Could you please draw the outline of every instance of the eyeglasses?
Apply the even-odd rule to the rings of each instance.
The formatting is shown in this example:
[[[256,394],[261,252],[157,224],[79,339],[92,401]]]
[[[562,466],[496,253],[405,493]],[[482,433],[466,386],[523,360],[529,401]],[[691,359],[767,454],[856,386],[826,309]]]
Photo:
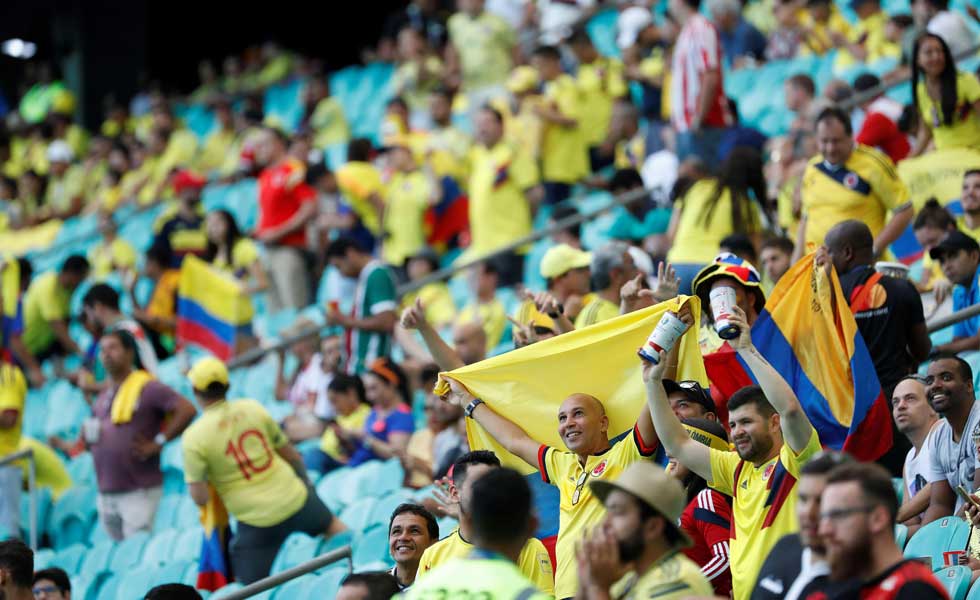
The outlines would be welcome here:
[[[34,587],[32,590],[33,595],[36,597],[43,595],[47,595],[60,594],[61,590],[56,586],[51,585],[51,586],[38,587]]]
[[[868,513],[873,510],[876,506],[865,506],[844,508],[822,512],[820,515],[820,521],[827,520],[837,522],[855,514],[864,513]]]
[[[584,471],[580,476],[576,484],[576,487],[573,493],[571,502],[573,506],[577,504],[580,499],[581,493],[584,487],[589,475],[589,471]]]

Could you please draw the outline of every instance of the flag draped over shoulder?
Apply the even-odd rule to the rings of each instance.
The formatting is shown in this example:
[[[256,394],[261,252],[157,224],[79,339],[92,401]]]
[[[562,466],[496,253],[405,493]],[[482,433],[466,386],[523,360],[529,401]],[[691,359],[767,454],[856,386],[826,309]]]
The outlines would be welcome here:
[[[0,359],[4,350],[11,340],[6,339],[7,332],[13,329],[18,315],[18,301],[20,293],[20,273],[19,264],[13,255],[6,253],[0,256]]]
[[[753,344],[792,387],[824,446],[847,451],[860,460],[875,460],[892,446],[891,416],[874,368],[873,362],[834,271],[830,273],[814,264],[814,255],[810,254],[799,261],[781,278],[752,327]],[[750,372],[734,352],[721,353],[713,359],[705,358],[713,382],[720,362],[728,369],[720,379],[744,383],[752,381]]]
[[[176,334],[178,345],[195,344],[208,350],[221,360],[229,360],[234,354],[238,335],[250,334],[253,309],[250,298],[242,292],[239,282],[233,277],[210,266],[202,260],[193,256],[186,256],[182,262],[178,290]]]
[[[232,579],[229,556],[229,519],[227,511],[220,497],[214,488],[209,484],[209,499],[206,505],[200,507],[200,518],[203,528],[203,535],[196,588],[201,590],[214,591],[219,589],[230,583]]]
[[[641,360],[636,353],[644,344],[665,311],[678,311],[683,302],[689,303],[692,314],[700,314],[700,302],[698,297],[682,297],[568,333],[446,373],[441,373],[436,393],[448,393],[447,379],[457,380],[499,414],[522,427],[531,438],[543,444],[563,449],[563,443],[557,432],[557,412],[563,400],[573,393],[586,393],[598,398],[603,404],[610,421],[609,434],[613,437],[632,428],[645,402],[645,394],[641,374]],[[707,380],[698,345],[697,331],[685,333],[680,341],[678,379],[696,380],[707,386]],[[472,419],[467,419],[467,432],[471,450],[485,449],[494,451],[504,464],[527,474],[537,470],[505,450]]]

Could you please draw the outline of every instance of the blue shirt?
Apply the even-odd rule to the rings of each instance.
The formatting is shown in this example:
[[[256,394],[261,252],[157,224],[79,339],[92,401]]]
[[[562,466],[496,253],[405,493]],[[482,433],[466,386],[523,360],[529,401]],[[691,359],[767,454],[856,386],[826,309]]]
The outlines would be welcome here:
[[[12,337],[22,335],[24,327],[23,320],[23,294],[17,301],[16,310],[14,316],[0,315],[0,349],[0,360],[7,359],[12,359],[12,356],[8,356],[10,349],[10,344]]]
[[[722,45],[726,62],[730,65],[738,58],[744,56],[750,56],[758,60],[763,60],[767,43],[766,38],[754,27],[743,19],[740,18],[734,28],[727,32],[720,29],[718,31]]]
[[[954,286],[952,295],[953,307],[954,312],[973,305],[980,303],[980,286],[978,286],[978,276],[980,276],[980,270],[979,268],[973,279],[969,288],[958,284]],[[959,322],[954,325],[954,338],[963,338],[975,335],[980,331],[980,316],[975,316],[963,321]]]
[[[414,421],[410,408],[406,405],[402,404],[384,418],[380,419],[376,409],[372,409],[365,423],[365,431],[367,435],[383,442],[387,442],[391,434],[400,432],[410,434],[414,432]],[[362,444],[353,452],[347,466],[354,467],[372,459],[377,458],[366,444]]]

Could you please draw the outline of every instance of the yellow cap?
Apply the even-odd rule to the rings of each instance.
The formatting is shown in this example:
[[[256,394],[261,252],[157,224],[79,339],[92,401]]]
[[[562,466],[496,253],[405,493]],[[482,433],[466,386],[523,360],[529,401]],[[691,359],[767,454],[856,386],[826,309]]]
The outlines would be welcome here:
[[[195,390],[203,391],[213,383],[219,383],[227,386],[229,382],[229,376],[227,368],[223,362],[216,358],[212,357],[206,357],[199,360],[190,370],[187,375],[192,385]]]
[[[515,94],[528,92],[538,87],[539,81],[537,72],[533,67],[527,66],[518,66],[513,70],[508,79],[506,84],[509,91]]]
[[[544,254],[540,266],[540,272],[542,277],[549,279],[561,276],[571,270],[580,268],[589,267],[591,262],[591,253],[576,249],[566,244],[560,244],[551,248]]]
[[[27,393],[27,385],[23,374],[19,368],[9,363],[0,363],[0,406],[7,408],[21,407],[22,412]]]
[[[51,104],[51,111],[57,114],[67,115],[71,115],[75,110],[76,103],[74,95],[69,90],[63,89],[54,94]]]

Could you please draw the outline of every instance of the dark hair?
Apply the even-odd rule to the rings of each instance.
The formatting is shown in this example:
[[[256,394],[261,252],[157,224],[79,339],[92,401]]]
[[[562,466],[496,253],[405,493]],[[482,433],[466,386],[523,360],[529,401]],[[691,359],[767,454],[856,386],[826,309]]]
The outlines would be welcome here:
[[[817,454],[801,467],[800,472],[801,475],[826,475],[834,469],[840,466],[853,463],[854,459],[848,453],[831,450],[826,450]]]
[[[392,514],[389,523],[389,534],[390,534],[395,518],[402,514],[412,514],[420,517],[425,520],[430,540],[435,541],[439,539],[439,527],[435,516],[422,505],[414,503],[403,503],[398,506]]]
[[[947,352],[940,352],[933,356],[930,362],[933,363],[942,360],[952,360],[956,362],[962,379],[972,384],[973,380],[973,376],[972,369],[969,363],[956,354]]]
[[[347,149],[347,160],[351,161],[366,162],[370,160],[373,149],[372,142],[366,138],[353,138],[348,142]]]
[[[727,442],[729,440],[728,435],[725,429],[719,422],[702,418],[686,418],[681,420],[682,424],[699,429],[712,434]],[[688,502],[692,501],[701,491],[707,487],[705,479],[690,469],[688,473],[681,482],[685,489]]]
[[[17,260],[19,269],[20,283],[21,287],[26,287],[29,283],[33,275],[33,267],[30,261],[25,257],[18,257]]]
[[[93,307],[97,304],[103,305],[117,311],[119,310],[119,293],[109,285],[102,283],[98,283],[89,288],[83,298],[83,305],[87,307]]]
[[[69,576],[63,569],[56,567],[51,567],[34,572],[32,586],[41,580],[48,580],[54,583],[61,593],[71,592],[71,584]]]
[[[353,250],[364,255],[365,250],[358,241],[351,237],[346,236],[342,236],[330,242],[325,251],[325,257],[328,261],[332,258],[341,258],[345,256],[349,250]]]
[[[201,600],[202,597],[195,588],[185,584],[179,583],[169,583],[156,586],[146,593],[144,600]]]
[[[29,547],[19,540],[7,540],[0,543],[0,569],[8,570],[15,585],[22,588],[29,588],[32,584],[33,564],[34,560],[33,553]]]
[[[315,185],[318,180],[327,175],[333,173],[326,163],[324,158],[324,162],[316,162],[310,165],[307,171],[305,182],[309,185]]]
[[[614,173],[609,182],[609,188],[615,194],[623,190],[628,190],[644,186],[643,179],[637,170],[633,168],[619,169]]]
[[[816,87],[814,81],[809,75],[803,73],[794,75],[787,79],[787,83],[805,92],[810,96],[814,96],[816,92]]]
[[[486,112],[490,114],[494,117],[498,124],[503,125],[504,121],[502,113],[498,110],[489,104],[485,104],[480,107],[480,111]]]
[[[385,105],[386,109],[393,106],[396,106],[403,110],[407,111],[409,108],[407,103],[404,98],[400,96],[396,96],[388,100]]]
[[[532,53],[532,57],[539,57],[556,61],[561,61],[561,55],[560,51],[557,47],[549,45],[542,45],[534,49]]]
[[[683,2],[695,12],[700,11],[700,0],[683,0]]]
[[[824,109],[820,112],[816,120],[817,124],[824,121],[831,120],[835,120],[839,122],[844,129],[845,133],[849,136],[853,135],[852,125],[848,116],[843,110],[835,106],[831,106]]]
[[[734,231],[746,231],[753,201],[764,213],[767,190],[763,169],[763,162],[759,152],[749,147],[736,147],[726,158],[722,164],[715,182],[713,191],[698,220],[706,225],[710,224],[713,213],[725,191],[728,191],[731,197],[731,217]]]
[[[966,177],[977,175],[980,175],[980,169],[970,169],[966,171],[965,171],[963,176],[965,180]]]
[[[429,93],[435,96],[441,96],[451,104],[455,98],[455,94],[451,88],[441,85]]]
[[[566,39],[566,43],[573,45],[594,45],[587,29],[584,25],[577,25],[571,32]]]
[[[896,124],[900,132],[908,134],[917,130],[919,121],[919,117],[917,109],[914,104],[909,104],[904,106],[901,114]]]
[[[573,206],[567,205],[562,205],[555,207],[550,216],[553,221],[557,223],[557,222],[573,216],[576,216],[580,214],[578,210]],[[579,239],[581,238],[581,231],[582,227],[581,223],[567,227],[562,230]]]
[[[194,390],[195,393],[208,400],[219,400],[224,399],[227,395],[230,385],[218,382],[212,382],[202,390]]]
[[[372,374],[384,381],[386,385],[395,387],[403,403],[411,405],[412,401],[412,394],[407,375],[401,367],[395,362],[389,358],[381,357],[369,366],[368,373]],[[397,382],[392,382],[384,371],[375,370],[375,366],[383,364],[384,369],[394,374],[397,378]]]
[[[90,269],[89,261],[83,256],[75,254],[68,257],[64,262],[61,269],[61,272],[66,273],[70,273],[83,276],[87,275]]]
[[[909,14],[904,14],[900,14],[892,15],[887,21],[904,30],[914,25],[914,18]]]
[[[795,248],[794,243],[787,237],[779,236],[781,237],[773,237],[765,239],[760,246],[760,251],[769,248],[775,248],[780,250],[787,254],[792,255]]]
[[[368,600],[389,600],[400,592],[399,584],[396,578],[388,572],[380,571],[375,572],[353,573],[346,576],[343,580],[341,585],[345,586],[349,585],[354,586],[360,585],[366,587],[368,591]]]
[[[452,479],[454,484],[457,488],[461,488],[465,480],[468,470],[471,465],[476,465],[480,464],[495,467],[501,467],[501,462],[494,452],[487,450],[477,450],[465,453],[454,462],[452,472]]]
[[[719,246],[737,255],[748,257],[751,264],[757,264],[757,253],[751,239],[745,233],[733,233],[723,238],[720,242]]]
[[[474,536],[481,544],[505,544],[524,541],[533,510],[533,500],[530,488],[524,476],[511,468],[500,468],[492,470],[472,483],[472,493],[468,496],[465,511],[471,518]]]
[[[139,355],[135,339],[131,333],[123,329],[112,329],[103,333],[101,337],[103,339],[109,337],[115,337],[123,347],[134,354],[134,361],[139,363]]]
[[[918,55],[921,44],[927,39],[936,39],[941,46],[945,61],[945,66],[940,75],[940,107],[942,111],[943,123],[948,126],[952,125],[956,114],[957,96],[957,75],[956,64],[948,45],[940,36],[930,33],[924,33],[915,40],[911,57],[912,75],[911,81],[912,97],[917,110],[921,116],[921,108],[919,104],[917,90],[921,74],[921,70],[918,64]]]
[[[865,463],[852,462],[838,466],[828,473],[827,480],[828,485],[840,483],[857,483],[866,499],[873,505],[882,505],[887,509],[892,523],[896,519],[898,508],[898,499],[892,481],[890,473],[881,466],[874,463]]]
[[[940,11],[947,10],[948,8],[948,0],[925,0],[926,3],[930,5],[934,8]]]
[[[776,413],[775,409],[768,400],[760,387],[756,385],[751,385],[743,387],[732,394],[728,401],[728,409],[729,413],[750,404],[755,406],[758,412],[765,417],[769,417]]]
[[[956,227],[956,222],[954,218],[947,209],[940,204],[937,199],[933,197],[928,200],[923,207],[917,214],[913,223],[913,231],[927,226],[931,226],[943,230],[949,230]]]
[[[875,75],[871,73],[863,73],[856,77],[852,86],[855,92],[860,93],[876,87],[881,83],[880,79]]]
[[[286,134],[278,127],[270,125],[265,125],[261,128],[265,131],[271,133],[274,139],[285,147],[288,147],[289,143],[289,140]]]
[[[346,393],[350,391],[354,391],[360,403],[366,403],[367,401],[364,386],[360,377],[356,375],[352,375],[341,373],[337,373],[327,386],[327,390],[337,393]]]
[[[231,256],[234,244],[243,236],[234,217],[228,210],[220,209],[212,212],[225,220],[227,231],[222,242],[227,248],[229,256],[229,264],[231,261]],[[218,252],[218,245],[214,242],[208,239],[205,251],[203,257],[205,261],[210,263],[214,261]]]
[[[159,245],[154,245],[147,249],[145,255],[145,259],[154,261],[165,267],[169,267],[172,261],[172,253],[167,246],[161,244]]]

